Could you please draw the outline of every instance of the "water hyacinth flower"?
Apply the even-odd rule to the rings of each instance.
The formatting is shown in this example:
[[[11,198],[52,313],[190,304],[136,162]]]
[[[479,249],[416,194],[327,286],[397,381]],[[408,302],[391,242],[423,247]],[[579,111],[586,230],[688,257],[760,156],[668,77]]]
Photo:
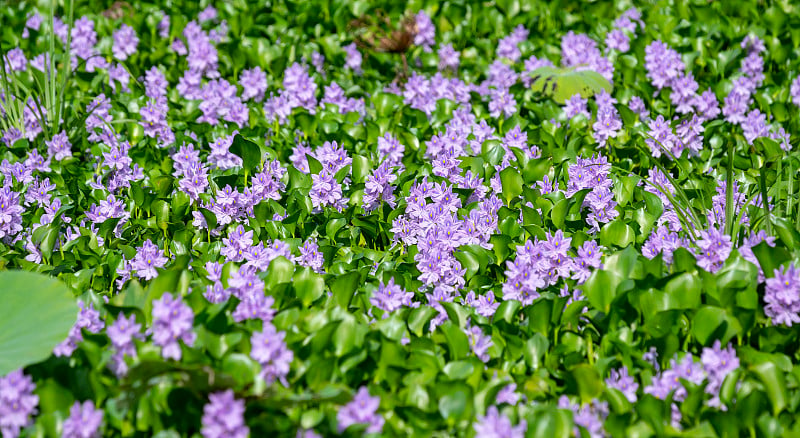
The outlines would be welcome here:
[[[263,100],[267,86],[267,80],[266,73],[259,67],[254,67],[254,68],[242,71],[240,75],[239,83],[243,89],[241,97],[242,100],[247,101],[252,99],[258,102]]]
[[[137,52],[137,47],[139,40],[134,29],[130,26],[126,24],[122,24],[113,34],[114,45],[112,50],[114,55],[114,58],[118,60],[123,61]]]
[[[162,254],[160,249],[149,239],[144,242],[142,246],[138,248],[135,256],[131,261],[131,269],[135,272],[137,276],[145,280],[150,280],[158,276],[157,268],[163,268],[169,259]]]
[[[366,433],[381,433],[385,420],[381,415],[377,413],[380,403],[380,398],[376,396],[370,396],[369,392],[366,386],[360,387],[352,401],[339,409],[337,413],[338,431],[341,433],[350,426],[354,424],[367,424]]]
[[[717,339],[711,348],[704,348],[701,355],[701,361],[708,376],[709,383],[706,387],[706,392],[712,395],[712,399],[708,402],[710,406],[718,407],[722,410],[728,409],[720,403],[719,392],[726,377],[733,371],[739,368],[740,363],[735,351],[731,345],[724,349],[721,348],[721,342]]]
[[[107,333],[113,349],[112,359],[110,366],[115,373],[119,376],[127,374],[128,367],[125,361],[125,357],[129,357],[133,359],[137,358],[137,351],[134,342],[135,338],[141,340],[145,338],[141,332],[142,325],[136,323],[135,316],[136,315],[132,314],[126,318],[121,313],[112,325],[108,326]]]
[[[70,356],[77,348],[78,344],[83,340],[82,328],[92,333],[99,333],[105,327],[105,323],[100,318],[100,314],[91,302],[87,307],[80,299],[78,303],[79,310],[77,320],[71,329],[67,339],[56,346],[53,351],[54,356]]]
[[[488,352],[488,350],[493,344],[491,336],[485,335],[482,329],[477,326],[468,326],[465,331],[469,340],[469,344],[472,351],[482,362],[488,362],[490,358]]]
[[[289,350],[285,342],[285,332],[278,332],[276,328],[269,322],[265,322],[262,331],[254,333],[251,337],[251,350],[250,357],[257,361],[261,367],[261,371],[259,375],[269,386],[276,381],[280,381],[285,386],[289,386],[286,378],[290,370],[290,366],[294,356],[293,352]]]
[[[370,299],[370,303],[374,306],[382,310],[384,318],[388,317],[390,313],[404,306],[414,307],[420,304],[411,302],[414,296],[413,292],[405,292],[402,287],[394,283],[394,278],[390,278],[389,282],[386,283],[380,282],[379,286]]]
[[[249,434],[249,429],[246,425],[244,420],[245,406],[244,400],[239,400],[235,399],[233,389],[209,394],[209,401],[203,408],[202,424],[201,433],[204,438],[246,438]]]
[[[63,424],[62,438],[97,438],[101,436],[101,425],[102,427],[104,413],[102,409],[98,409],[91,400],[87,400],[82,403],[76,400],[70,409],[70,414]]]
[[[513,426],[510,420],[505,415],[500,414],[496,406],[493,405],[488,408],[485,416],[478,415],[477,422],[472,424],[477,436],[489,438],[523,438],[527,429],[527,421],[521,420],[517,426]]]
[[[771,320],[773,325],[785,325],[790,327],[794,324],[800,322],[800,270],[796,266],[794,262],[788,266],[776,269],[773,277],[766,280],[766,285],[764,299],[766,304],[764,308],[765,313]]]
[[[637,392],[639,385],[630,374],[629,376],[627,367],[624,366],[618,369],[612,369],[609,377],[605,381],[606,385],[612,388],[618,389],[631,403],[635,403],[637,400]]]
[[[24,374],[22,370],[18,369],[0,378],[0,431],[3,437],[16,438],[22,429],[32,424],[32,415],[36,415],[40,397],[32,393],[36,387],[31,377]]]
[[[181,349],[179,341],[183,341],[187,346],[191,346],[197,337],[193,330],[194,313],[188,305],[184,304],[181,297],[176,298],[170,293],[166,293],[158,300],[154,300],[152,309],[153,321],[152,327],[153,341],[155,345],[162,347],[162,356],[166,359],[181,360]]]

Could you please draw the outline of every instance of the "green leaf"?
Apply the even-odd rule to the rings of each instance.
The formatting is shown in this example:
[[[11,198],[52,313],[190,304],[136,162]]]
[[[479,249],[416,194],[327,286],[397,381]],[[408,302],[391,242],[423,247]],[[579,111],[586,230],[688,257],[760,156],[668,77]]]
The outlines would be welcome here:
[[[475,368],[471,361],[465,360],[461,361],[454,361],[449,363],[444,367],[443,371],[445,375],[452,380],[462,380],[468,377],[473,374]]]
[[[522,194],[523,180],[516,168],[508,167],[500,172],[500,177],[502,185],[502,192],[507,204],[510,204],[511,200],[516,198]]]
[[[630,226],[620,219],[617,219],[603,226],[600,232],[600,241],[602,245],[607,246],[615,245],[619,247],[626,247],[635,242],[635,232]]]
[[[305,267],[297,270],[294,276],[293,285],[295,289],[297,297],[301,300],[304,306],[307,307],[313,302],[319,298],[324,294],[325,284],[322,277],[309,268]]]
[[[217,219],[216,214],[205,208],[200,208],[199,211],[203,216],[206,222],[207,226],[209,230],[214,230],[217,226]]]
[[[766,390],[767,395],[772,405],[773,411],[773,415],[777,415],[787,406],[788,394],[784,375],[773,362],[766,361],[753,366],[752,369],[764,385]]]
[[[711,344],[715,339],[719,339],[724,346],[731,338],[742,332],[742,327],[738,320],[733,316],[729,314],[727,310],[722,308],[709,306],[704,306],[695,314],[692,320],[692,335],[702,344],[707,346]]]
[[[427,306],[422,306],[418,308],[412,309],[407,320],[408,326],[410,331],[419,337],[422,336],[424,328],[437,313],[435,308]]]
[[[580,94],[584,99],[604,90],[611,94],[613,88],[612,84],[600,74],[594,71],[588,70],[576,71],[574,67],[565,68],[551,67],[541,67],[530,73],[532,80],[531,89],[535,91],[551,97],[559,104],[563,104],[575,94]]]
[[[638,252],[629,245],[626,249],[608,256],[605,260],[603,269],[594,271],[584,285],[584,292],[590,304],[597,309],[607,313],[610,310],[611,304],[621,292],[619,289],[623,283],[630,280],[630,276],[633,271],[634,264],[638,256]]]
[[[447,343],[448,348],[450,352],[450,356],[452,360],[458,360],[466,357],[470,350],[469,343],[470,342],[467,336],[462,329],[457,326],[450,321],[447,321],[438,327],[444,333]]]
[[[496,310],[493,317],[493,321],[504,321],[510,324],[514,324],[516,321],[516,316],[521,307],[521,303],[516,300],[509,300],[501,303]]]
[[[771,247],[766,242],[762,242],[752,248],[752,252],[756,257],[766,278],[772,278],[775,274],[775,270],[777,269],[783,264],[791,259],[791,254],[785,249],[781,247]]]
[[[573,436],[573,414],[570,410],[559,409],[554,406],[545,406],[536,410],[532,416],[528,417],[528,426],[526,436],[531,437],[566,438]]]
[[[261,165],[262,155],[260,147],[254,142],[244,138],[241,134],[236,134],[230,147],[229,151],[242,159],[244,169],[251,172],[258,168]]]
[[[569,373],[570,378],[568,384],[576,388],[583,402],[590,402],[599,396],[602,392],[605,386],[598,371],[595,367],[588,364],[579,364],[572,368]]]
[[[295,266],[294,264],[283,256],[278,256],[270,262],[267,272],[268,272],[265,283],[265,290],[270,291],[276,286],[283,283],[287,283],[291,281]]]
[[[223,360],[221,366],[221,371],[231,376],[239,387],[244,387],[252,383],[257,375],[258,375],[260,366],[246,354],[237,353],[233,353],[226,356]]]
[[[472,407],[473,391],[472,387],[464,383],[458,382],[453,382],[449,383],[441,383],[435,387],[438,397],[438,409],[441,415],[446,419],[465,419],[470,417],[472,413]]]
[[[56,345],[66,339],[72,326],[77,320],[77,307],[66,286],[56,279],[37,273],[21,271],[0,271],[0,282],[3,286],[0,290],[0,343],[0,375],[5,375],[12,371],[43,360],[49,356]]]
[[[348,308],[355,292],[361,283],[361,274],[357,271],[352,271],[346,274],[337,276],[330,286],[331,291],[335,297],[336,303],[344,309]]]

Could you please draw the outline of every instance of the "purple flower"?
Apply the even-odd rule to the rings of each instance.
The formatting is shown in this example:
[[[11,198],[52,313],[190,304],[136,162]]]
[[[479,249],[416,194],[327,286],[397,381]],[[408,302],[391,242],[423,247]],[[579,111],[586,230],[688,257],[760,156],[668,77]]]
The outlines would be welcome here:
[[[725,97],[722,112],[727,122],[735,124],[740,124],[746,119],[745,115],[752,99],[749,94],[743,94],[736,92],[734,90]]]
[[[309,193],[309,197],[316,211],[320,211],[325,207],[333,207],[340,211],[342,211],[346,205],[346,199],[342,197],[342,188],[338,181],[327,171],[323,170],[320,174],[312,174],[312,187]]]
[[[497,394],[495,401],[498,404],[506,403],[512,405],[516,405],[519,403],[521,396],[518,392],[516,392],[517,387],[517,383],[510,383],[501,389]]]
[[[377,413],[380,403],[380,397],[371,397],[366,386],[361,386],[352,401],[340,408],[337,413],[338,430],[340,434],[353,424],[366,424],[367,426],[366,433],[381,433],[385,421],[381,415]]]
[[[101,436],[100,429],[103,422],[104,411],[96,408],[91,400],[87,400],[82,403],[77,400],[70,409],[70,416],[63,422],[63,431],[62,437],[67,438],[96,438]]]
[[[521,420],[517,426],[513,426],[510,420],[504,415],[500,414],[496,406],[493,405],[488,407],[486,416],[477,415],[477,422],[472,425],[477,437],[486,438],[523,438],[527,429],[527,424],[525,420]]]
[[[792,82],[790,88],[790,94],[792,101],[796,106],[800,106],[800,74]]]
[[[385,284],[380,283],[378,288],[370,299],[370,303],[374,306],[382,310],[384,318],[388,317],[390,313],[404,306],[413,307],[412,300],[414,296],[414,292],[407,292],[394,282],[394,278],[390,278],[389,282]]]
[[[598,269],[602,267],[601,259],[602,255],[602,251],[594,240],[587,240],[577,251],[577,256],[572,261],[573,278],[580,284],[587,280],[591,273],[591,268]]]
[[[201,433],[204,438],[245,438],[249,436],[249,429],[244,422],[245,404],[244,400],[239,400],[235,399],[233,390],[229,389],[225,391],[213,393],[209,395],[209,402],[203,408],[202,426]]]
[[[733,245],[729,237],[716,228],[711,227],[706,231],[699,231],[699,239],[696,243],[699,249],[695,251],[697,258],[698,266],[712,273],[717,272],[730,255]]]
[[[196,338],[193,328],[194,314],[191,308],[182,302],[181,296],[175,299],[171,293],[166,293],[158,300],[154,300],[152,309],[153,323],[152,328],[154,345],[162,347],[162,356],[166,359],[181,360],[181,348],[178,341],[182,340],[187,346],[191,346]]]
[[[695,384],[700,384],[706,377],[701,363],[695,363],[692,354],[686,354],[683,359],[679,362],[677,358],[670,361],[670,367],[660,372],[657,376],[653,377],[651,385],[644,388],[644,392],[662,400],[666,399],[668,395],[674,391],[673,399],[680,402],[686,398],[687,392],[681,382],[681,378]]]
[[[137,248],[137,253],[131,261],[131,269],[136,272],[137,276],[145,280],[150,280],[158,276],[157,268],[163,268],[166,264],[168,260],[162,253],[160,249],[149,239],[144,241],[141,247]]]
[[[71,145],[65,131],[61,131],[50,140],[44,141],[47,146],[47,153],[57,161],[59,161],[72,156]]]
[[[504,89],[491,89],[489,95],[490,99],[489,104],[489,109],[491,117],[497,118],[501,116],[508,117],[512,116],[517,110],[517,103],[513,96],[507,89],[503,88]]]
[[[342,47],[345,53],[345,67],[352,70],[357,74],[361,74],[362,56],[357,47],[355,43],[350,44]]]
[[[489,318],[493,316],[500,303],[495,300],[494,292],[490,290],[484,295],[480,295],[471,302],[471,304],[479,315]],[[470,293],[475,293],[471,291]]]
[[[637,392],[639,385],[628,373],[627,367],[623,366],[623,368],[611,370],[609,378],[604,381],[611,388],[615,388],[622,392],[631,403],[635,403],[637,400]]]
[[[291,363],[294,357],[293,352],[288,349],[284,340],[285,336],[285,332],[278,332],[274,326],[268,322],[264,322],[262,332],[253,333],[251,337],[251,351],[250,356],[259,363],[262,369],[259,375],[268,385],[272,385],[276,380],[280,381],[283,385],[289,387],[286,378],[290,370]]]
[[[12,71],[23,71],[27,69],[27,60],[23,51],[19,47],[15,47],[6,53],[5,57],[6,57],[5,61]]]
[[[93,304],[86,306],[80,299],[78,302],[79,309],[76,323],[72,327],[66,340],[57,345],[53,350],[53,354],[57,356],[69,356],[77,349],[78,343],[83,340],[82,331],[83,328],[92,333],[99,333],[105,325],[100,318],[100,313],[94,309]]]
[[[20,433],[21,429],[32,424],[31,416],[37,413],[37,407],[39,403],[39,397],[33,393],[36,387],[31,377],[24,374],[22,370],[18,369],[0,378],[0,431],[3,437],[16,438]]]
[[[134,343],[134,339],[143,339],[141,332],[142,324],[137,324],[133,313],[127,318],[120,314],[112,325],[108,327],[106,332],[113,348],[112,362],[111,366],[114,372],[119,376],[127,374],[127,365],[125,361],[125,356],[133,358],[137,358],[137,351]]]
[[[782,325],[791,326],[796,323],[800,322],[800,278],[800,272],[793,262],[789,265],[781,268],[775,269],[773,277],[766,280],[766,285],[764,299],[766,304],[764,309],[765,313],[772,321],[772,325]]]
[[[559,399],[558,403],[558,407],[564,409],[570,409],[573,413],[573,419],[576,426],[574,431],[575,436],[582,436],[579,427],[585,428],[589,436],[594,437],[600,437],[605,436],[603,425],[604,421],[608,414],[608,406],[606,402],[599,402],[595,400],[588,404],[582,406],[572,403],[566,395],[562,395]]]
[[[255,67],[251,69],[242,71],[240,76],[239,83],[243,90],[241,96],[242,100],[246,101],[253,99],[258,102],[262,101],[267,87],[267,80],[266,73],[259,67]]]
[[[491,336],[485,335],[480,327],[476,326],[468,326],[465,331],[469,340],[470,347],[475,355],[483,362],[488,362],[490,358],[488,352],[488,350],[493,344]]]
[[[112,34],[114,42],[112,51],[115,58],[121,61],[125,60],[130,56],[136,53],[139,40],[134,29],[130,26],[126,24],[122,24],[120,28]]]
[[[753,145],[755,139],[759,137],[769,137],[770,133],[767,124],[766,115],[757,109],[754,109],[748,112],[746,117],[741,124],[744,136],[748,143],[748,144]]]
[[[440,70],[457,70],[460,62],[460,53],[455,50],[452,44],[443,44],[438,48],[437,54],[439,58],[439,62],[438,66]]]
[[[682,59],[679,53],[668,46],[660,40],[656,40],[647,46],[645,50],[645,67],[647,71],[647,76],[657,90],[667,87],[671,87],[674,82],[685,69]]]
[[[578,115],[582,115],[588,119],[591,118],[591,114],[587,111],[587,105],[588,99],[582,98],[580,94],[575,94],[565,102],[564,111],[567,119],[571,119]]]
[[[690,71],[689,73],[681,73],[673,80],[672,85],[673,89],[670,98],[673,104],[676,105],[676,112],[682,114],[686,114],[693,111],[693,105],[696,101],[698,85],[694,79],[693,75]]]
[[[628,105],[629,109],[638,115],[641,119],[645,119],[649,117],[649,113],[643,100],[638,96],[634,96],[629,100]]]
[[[611,31],[606,35],[605,42],[608,49],[616,50],[622,53],[627,53],[630,49],[630,39],[628,35],[623,31],[619,29],[615,29]]]
[[[396,166],[400,165],[404,154],[404,147],[397,139],[387,132],[385,135],[377,139],[377,149],[380,157],[388,162],[390,166]]]
[[[496,53],[499,58],[504,58],[514,62],[518,61],[521,55],[521,53],[518,47],[518,42],[514,36],[510,35],[499,40],[497,49]]]
[[[592,136],[598,143],[600,147],[604,147],[606,145],[607,139],[616,137],[619,131],[623,127],[616,108],[612,105],[598,106],[597,118],[595,122],[592,126],[593,130]]]
[[[379,167],[374,170],[372,174],[367,177],[365,183],[363,198],[364,207],[365,211],[371,211],[377,208],[381,202],[385,202],[394,209],[396,205],[394,193],[394,187],[390,184],[395,181],[397,177],[390,167],[388,161],[384,161]]]
[[[429,15],[424,11],[419,11],[415,17],[416,33],[414,37],[414,44],[422,47],[426,49],[426,51],[430,51],[430,47],[435,44],[436,29]]]
[[[319,247],[315,239],[310,239],[305,242],[303,246],[299,248],[300,256],[293,259],[302,266],[311,267],[315,272],[322,273],[322,268],[325,260],[323,254],[319,251]]]
[[[717,339],[712,348],[704,348],[701,355],[701,361],[708,376],[709,383],[705,391],[713,396],[708,405],[722,408],[722,410],[726,410],[725,406],[720,404],[719,395],[719,391],[727,375],[733,371],[739,368],[740,363],[735,351],[731,345],[724,349],[721,349],[721,342]]]

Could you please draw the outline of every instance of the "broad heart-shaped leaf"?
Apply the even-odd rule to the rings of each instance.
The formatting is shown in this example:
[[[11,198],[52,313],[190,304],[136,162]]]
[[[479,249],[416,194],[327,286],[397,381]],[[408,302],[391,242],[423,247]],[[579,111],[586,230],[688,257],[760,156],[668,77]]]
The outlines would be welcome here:
[[[73,298],[64,284],[45,275],[23,271],[8,271],[0,273],[0,303],[0,377],[20,368],[46,359],[51,353],[54,347],[66,338],[77,317],[77,307]]]
[[[261,159],[262,155],[260,147],[255,143],[246,139],[239,134],[236,134],[230,148],[230,152],[240,157],[243,163],[243,168],[249,171],[255,170],[261,163]]]
[[[613,88],[612,84],[597,72],[589,70],[578,70],[574,67],[567,68],[549,67],[541,67],[530,73],[533,79],[531,89],[551,97],[555,101],[562,104],[574,95],[579,93],[584,99],[604,90],[611,94]]]

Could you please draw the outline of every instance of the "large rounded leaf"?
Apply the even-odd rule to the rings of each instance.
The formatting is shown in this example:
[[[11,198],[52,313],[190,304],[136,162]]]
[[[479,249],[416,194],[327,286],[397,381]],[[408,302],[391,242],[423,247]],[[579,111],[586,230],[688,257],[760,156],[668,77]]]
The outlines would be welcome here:
[[[0,273],[0,333],[0,376],[20,368],[44,360],[49,356],[56,345],[65,339],[76,320],[77,310],[75,302],[66,286],[56,279],[37,273],[21,271],[8,271]]]
[[[591,70],[577,70],[573,67],[569,68],[545,67],[541,67],[530,73],[533,79],[531,87],[533,90],[549,96],[562,105],[567,100],[576,94],[580,94],[584,99],[604,90],[610,93],[613,88],[612,84],[600,74]]]

